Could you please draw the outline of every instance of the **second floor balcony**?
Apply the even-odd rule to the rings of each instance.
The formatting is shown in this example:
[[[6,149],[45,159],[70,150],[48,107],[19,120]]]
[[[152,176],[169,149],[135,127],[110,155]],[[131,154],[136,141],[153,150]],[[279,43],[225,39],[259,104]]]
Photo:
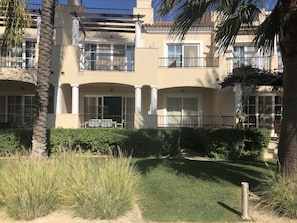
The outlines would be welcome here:
[[[34,41],[24,41],[20,44],[14,47],[6,49],[0,49],[0,67],[17,68],[27,69],[34,68],[36,67],[35,52],[35,46],[36,42]]]
[[[80,49],[80,70],[101,71],[126,71],[130,72],[134,71],[134,45],[118,44],[84,44]]]
[[[260,69],[265,70],[271,70],[271,61],[270,63],[271,58],[268,56],[251,56],[249,57],[236,57],[230,58],[231,63],[234,69],[235,68],[239,68],[243,66],[251,66],[251,67]]]
[[[192,68],[203,67],[203,68],[210,67],[219,67],[219,57],[184,57],[180,56],[182,57],[164,57],[158,58],[158,65],[159,67],[172,68],[187,68],[194,67]]]

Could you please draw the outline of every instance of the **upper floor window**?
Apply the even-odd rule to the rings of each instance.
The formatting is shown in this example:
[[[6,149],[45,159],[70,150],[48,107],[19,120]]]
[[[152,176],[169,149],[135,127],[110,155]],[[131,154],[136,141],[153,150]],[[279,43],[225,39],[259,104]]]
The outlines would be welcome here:
[[[129,71],[133,71],[134,67],[134,46],[129,45],[117,44],[95,44],[91,43],[89,44],[85,44],[81,50],[81,63],[80,67],[84,70],[108,70]]]
[[[238,45],[233,47],[233,67],[236,68],[243,66],[250,66],[261,69],[268,70],[270,69],[269,56],[261,51],[252,46]]]
[[[202,65],[201,57],[199,56],[200,48],[200,44],[169,44],[167,45],[168,55],[168,63],[168,67],[197,67]]]
[[[12,67],[17,68],[15,67],[22,68],[35,68],[35,49],[36,41],[26,40],[20,44],[14,47],[9,48],[4,51],[3,49],[0,49],[0,67]]]

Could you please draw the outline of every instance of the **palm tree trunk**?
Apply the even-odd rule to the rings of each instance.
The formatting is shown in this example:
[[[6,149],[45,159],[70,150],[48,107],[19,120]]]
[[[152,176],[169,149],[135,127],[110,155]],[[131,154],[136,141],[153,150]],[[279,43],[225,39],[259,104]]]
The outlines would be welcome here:
[[[32,157],[35,158],[47,156],[47,111],[48,107],[49,87],[49,81],[51,66],[52,45],[54,29],[54,24],[55,4],[56,0],[43,0],[42,3],[41,28],[40,33],[39,54],[37,73],[36,96],[36,115],[34,124],[33,128],[32,147]]]
[[[281,126],[281,130],[279,146],[279,160],[283,173],[290,175],[297,174],[297,31],[296,27],[297,21],[297,0],[283,0],[281,5],[280,16],[280,43],[283,62],[284,66],[283,77],[283,118]]]

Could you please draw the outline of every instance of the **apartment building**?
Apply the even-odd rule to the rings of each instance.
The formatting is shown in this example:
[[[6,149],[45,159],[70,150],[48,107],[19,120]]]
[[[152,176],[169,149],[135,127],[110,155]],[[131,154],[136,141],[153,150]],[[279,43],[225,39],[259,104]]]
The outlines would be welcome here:
[[[237,85],[222,89],[220,84],[233,69],[242,65],[246,65],[269,70],[282,70],[282,64],[278,51],[266,54],[256,49],[252,43],[253,36],[247,32],[242,32],[238,37],[235,44],[224,53],[220,53],[214,41],[215,17],[209,14],[204,17],[200,23],[193,26],[183,41],[168,35],[172,22],[154,22],[154,11],[151,0],[137,0],[135,8],[126,10],[87,8],[79,4],[77,0],[68,0],[68,4],[56,6],[55,29],[55,36],[53,40],[52,65],[48,117],[48,127],[78,128],[97,127],[152,128],[190,126],[213,126],[236,127],[236,114],[241,104],[243,90]],[[13,127],[31,127],[34,114],[34,95],[38,54],[40,15],[41,5],[28,4],[32,18],[32,25],[25,32],[22,44],[5,52],[0,59],[0,122]],[[281,120],[282,100],[282,91],[263,86],[253,91],[244,107],[246,126],[273,128],[273,120]],[[3,23],[0,32],[4,32]]]

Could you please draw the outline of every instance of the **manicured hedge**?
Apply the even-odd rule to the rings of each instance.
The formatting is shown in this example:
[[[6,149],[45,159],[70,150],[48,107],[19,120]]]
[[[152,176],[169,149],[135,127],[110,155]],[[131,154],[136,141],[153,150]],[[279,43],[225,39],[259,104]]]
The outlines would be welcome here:
[[[264,129],[236,129],[214,128],[191,128],[169,129],[115,129],[96,128],[76,129],[53,128],[48,130],[48,146],[50,151],[54,153],[62,149],[79,150],[88,150],[97,153],[97,152],[104,153],[111,149],[116,151],[118,146],[129,155],[136,157],[158,156],[163,155],[173,156],[179,153],[180,149],[183,148],[194,150],[202,155],[217,159],[232,160],[258,160],[262,159],[264,148],[267,147],[270,137],[270,130]],[[31,144],[32,130],[24,129],[2,129],[0,132],[0,156],[16,153],[24,148],[30,148]]]
[[[262,160],[263,158],[265,148],[267,148],[270,138],[270,130],[266,129],[236,129],[214,128],[181,128],[181,147],[191,149],[199,153],[203,156],[205,156],[217,159],[228,160]]]

